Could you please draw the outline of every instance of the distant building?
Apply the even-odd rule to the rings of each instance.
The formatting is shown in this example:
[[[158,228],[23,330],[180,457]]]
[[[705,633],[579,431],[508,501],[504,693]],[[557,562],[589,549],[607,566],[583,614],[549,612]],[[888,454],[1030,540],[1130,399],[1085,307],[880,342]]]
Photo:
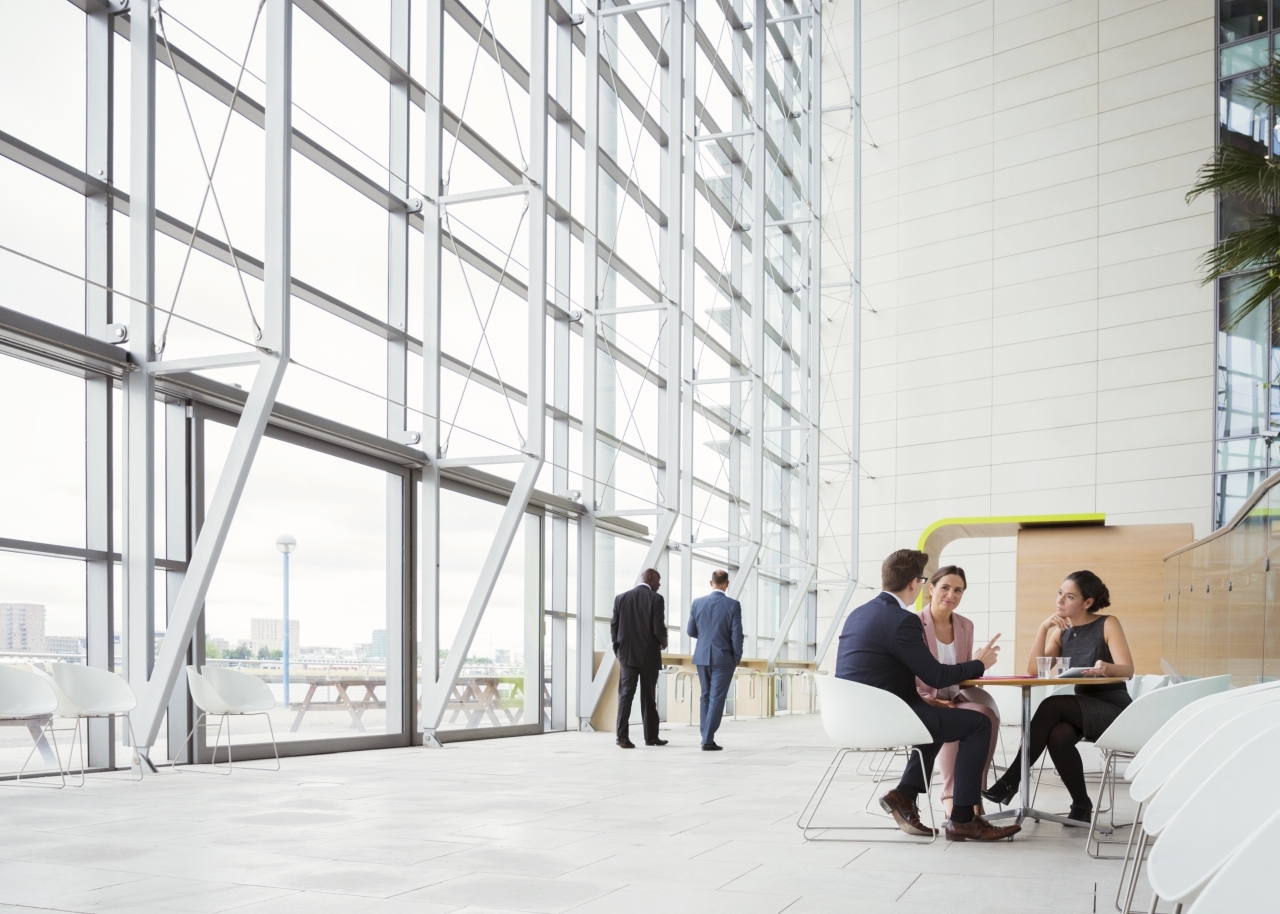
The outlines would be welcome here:
[[[231,645],[227,639],[214,637],[206,639],[207,643],[213,646],[221,653],[225,654],[231,649]]]
[[[48,635],[45,638],[45,651],[49,653],[73,655],[80,655],[85,653],[86,640],[77,636]]]
[[[511,652],[509,649],[499,648],[494,650],[493,660],[495,664],[502,665],[507,665],[511,663]]]
[[[269,619],[262,619],[256,618],[251,620],[251,639],[252,648],[255,652],[264,647],[274,651],[283,650],[284,631],[283,620],[279,618]],[[300,648],[300,623],[296,620],[290,620],[289,631],[291,652]]]
[[[369,647],[368,656],[371,659],[385,660],[387,657],[387,633],[385,629],[378,629],[372,631],[372,642]]]
[[[23,651],[38,653],[46,652],[45,622],[46,606],[39,604],[15,603],[0,603],[0,650],[9,651]]]

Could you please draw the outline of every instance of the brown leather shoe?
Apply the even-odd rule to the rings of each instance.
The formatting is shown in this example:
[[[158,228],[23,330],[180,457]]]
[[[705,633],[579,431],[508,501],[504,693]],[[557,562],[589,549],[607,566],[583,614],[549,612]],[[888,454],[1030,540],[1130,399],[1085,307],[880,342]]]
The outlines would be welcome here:
[[[965,823],[954,823],[948,819],[945,825],[945,838],[950,841],[963,841],[967,840],[984,841],[993,841],[1010,839],[1021,830],[1021,825],[1017,824],[1001,827],[994,825],[978,814],[973,819]]]
[[[918,836],[933,837],[937,835],[937,830],[924,826],[919,817],[919,813],[914,801],[909,800],[895,788],[880,798],[879,803],[883,810],[892,815],[901,830],[909,835]]]

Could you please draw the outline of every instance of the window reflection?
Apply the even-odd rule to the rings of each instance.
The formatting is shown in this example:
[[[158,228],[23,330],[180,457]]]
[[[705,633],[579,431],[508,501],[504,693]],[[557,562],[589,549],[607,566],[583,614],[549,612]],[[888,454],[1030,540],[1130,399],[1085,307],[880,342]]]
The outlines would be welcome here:
[[[1223,45],[1267,31],[1267,0],[1219,0],[1219,40]]]
[[[1218,435],[1224,437],[1259,434],[1268,427],[1269,370],[1271,359],[1268,309],[1264,306],[1245,313],[1240,309],[1252,289],[1252,277],[1231,277],[1220,282],[1217,413]]]
[[[1223,141],[1254,150],[1260,154],[1265,154],[1268,132],[1268,107],[1247,94],[1253,84],[1254,76],[1243,76],[1221,81],[1219,96],[1219,118]]]

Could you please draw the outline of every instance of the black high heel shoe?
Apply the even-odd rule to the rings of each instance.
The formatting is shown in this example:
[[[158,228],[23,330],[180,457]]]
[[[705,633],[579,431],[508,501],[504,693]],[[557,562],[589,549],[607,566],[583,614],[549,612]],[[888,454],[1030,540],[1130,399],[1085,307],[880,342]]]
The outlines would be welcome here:
[[[982,796],[986,799],[1001,806],[1007,806],[1012,799],[1018,794],[1019,784],[1008,784],[1002,780],[996,782],[992,787],[981,791]]]

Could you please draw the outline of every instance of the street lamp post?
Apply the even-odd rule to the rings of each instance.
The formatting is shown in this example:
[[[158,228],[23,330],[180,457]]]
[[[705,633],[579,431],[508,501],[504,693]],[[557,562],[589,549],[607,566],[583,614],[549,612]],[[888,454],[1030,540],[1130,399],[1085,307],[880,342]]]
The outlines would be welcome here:
[[[283,695],[286,714],[290,708],[290,673],[289,668],[290,646],[289,597],[289,556],[296,549],[297,543],[295,538],[288,534],[282,534],[277,539],[276,544],[283,557],[283,649],[282,653],[283,669]]]

